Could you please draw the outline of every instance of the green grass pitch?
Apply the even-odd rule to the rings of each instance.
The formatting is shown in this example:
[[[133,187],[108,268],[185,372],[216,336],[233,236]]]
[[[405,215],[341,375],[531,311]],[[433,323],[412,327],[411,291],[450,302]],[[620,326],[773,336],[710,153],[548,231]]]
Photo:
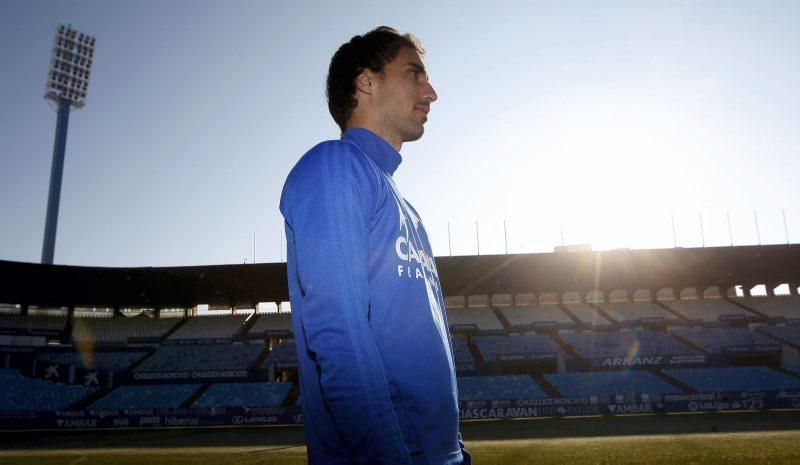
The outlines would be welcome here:
[[[484,465],[535,464],[601,464],[652,463],[660,464],[687,463],[709,464],[800,463],[800,415],[796,412],[773,413],[688,415],[667,418],[663,416],[646,416],[627,418],[548,419],[466,423],[461,427],[475,464]],[[306,463],[305,447],[302,443],[302,428],[248,428],[165,429],[142,431],[127,430],[60,433],[2,433],[3,439],[0,443],[0,464],[28,465],[51,464],[75,464],[232,465],[269,464],[290,465]]]

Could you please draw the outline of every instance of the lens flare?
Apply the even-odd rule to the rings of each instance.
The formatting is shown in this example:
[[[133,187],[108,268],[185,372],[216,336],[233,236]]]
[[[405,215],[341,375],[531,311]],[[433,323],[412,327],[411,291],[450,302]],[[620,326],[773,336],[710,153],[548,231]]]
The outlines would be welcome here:
[[[79,356],[84,368],[94,368],[94,341],[91,332],[91,327],[86,323],[84,318],[73,318],[73,336],[75,344],[78,350]]]
[[[640,346],[640,342],[638,338],[639,337],[635,335],[633,339],[633,341],[629,348],[627,355],[628,358],[633,358],[637,357],[639,352]]]

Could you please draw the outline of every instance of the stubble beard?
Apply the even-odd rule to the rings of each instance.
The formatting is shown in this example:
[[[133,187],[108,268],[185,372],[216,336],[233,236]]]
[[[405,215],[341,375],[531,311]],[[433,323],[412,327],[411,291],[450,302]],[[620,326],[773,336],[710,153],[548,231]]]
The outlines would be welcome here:
[[[384,127],[392,133],[398,135],[402,142],[408,142],[415,141],[421,138],[424,132],[424,125],[417,120],[416,110],[413,110],[414,114],[403,116],[398,112],[394,112],[384,116]]]

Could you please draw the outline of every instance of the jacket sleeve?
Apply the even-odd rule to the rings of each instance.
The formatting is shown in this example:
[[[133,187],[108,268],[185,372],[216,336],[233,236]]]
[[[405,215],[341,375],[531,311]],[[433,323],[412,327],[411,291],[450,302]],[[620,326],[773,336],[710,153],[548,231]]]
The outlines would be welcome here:
[[[318,366],[319,380],[324,398],[330,408],[337,427],[358,463],[410,464],[411,459],[393,408],[383,364],[369,321],[370,304],[368,283],[369,263],[369,230],[375,203],[377,184],[376,174],[367,159],[346,141],[329,141],[319,145],[306,154],[289,177],[280,207],[293,232],[297,272],[302,294],[302,324],[306,344]]]
[[[472,458],[470,453],[466,449],[460,431],[459,431],[457,436],[460,449],[462,453],[463,461],[463,465],[472,465]]]

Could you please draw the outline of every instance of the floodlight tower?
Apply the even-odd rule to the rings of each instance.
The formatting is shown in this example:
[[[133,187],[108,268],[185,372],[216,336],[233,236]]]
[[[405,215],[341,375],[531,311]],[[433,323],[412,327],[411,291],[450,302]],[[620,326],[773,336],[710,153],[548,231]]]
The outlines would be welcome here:
[[[95,44],[95,38],[74,30],[70,25],[59,25],[57,29],[53,47],[44,98],[56,102],[58,107],[58,114],[53,154],[47,212],[42,253],[42,264],[53,264],[60,195],[70,107],[82,108],[85,104]]]

